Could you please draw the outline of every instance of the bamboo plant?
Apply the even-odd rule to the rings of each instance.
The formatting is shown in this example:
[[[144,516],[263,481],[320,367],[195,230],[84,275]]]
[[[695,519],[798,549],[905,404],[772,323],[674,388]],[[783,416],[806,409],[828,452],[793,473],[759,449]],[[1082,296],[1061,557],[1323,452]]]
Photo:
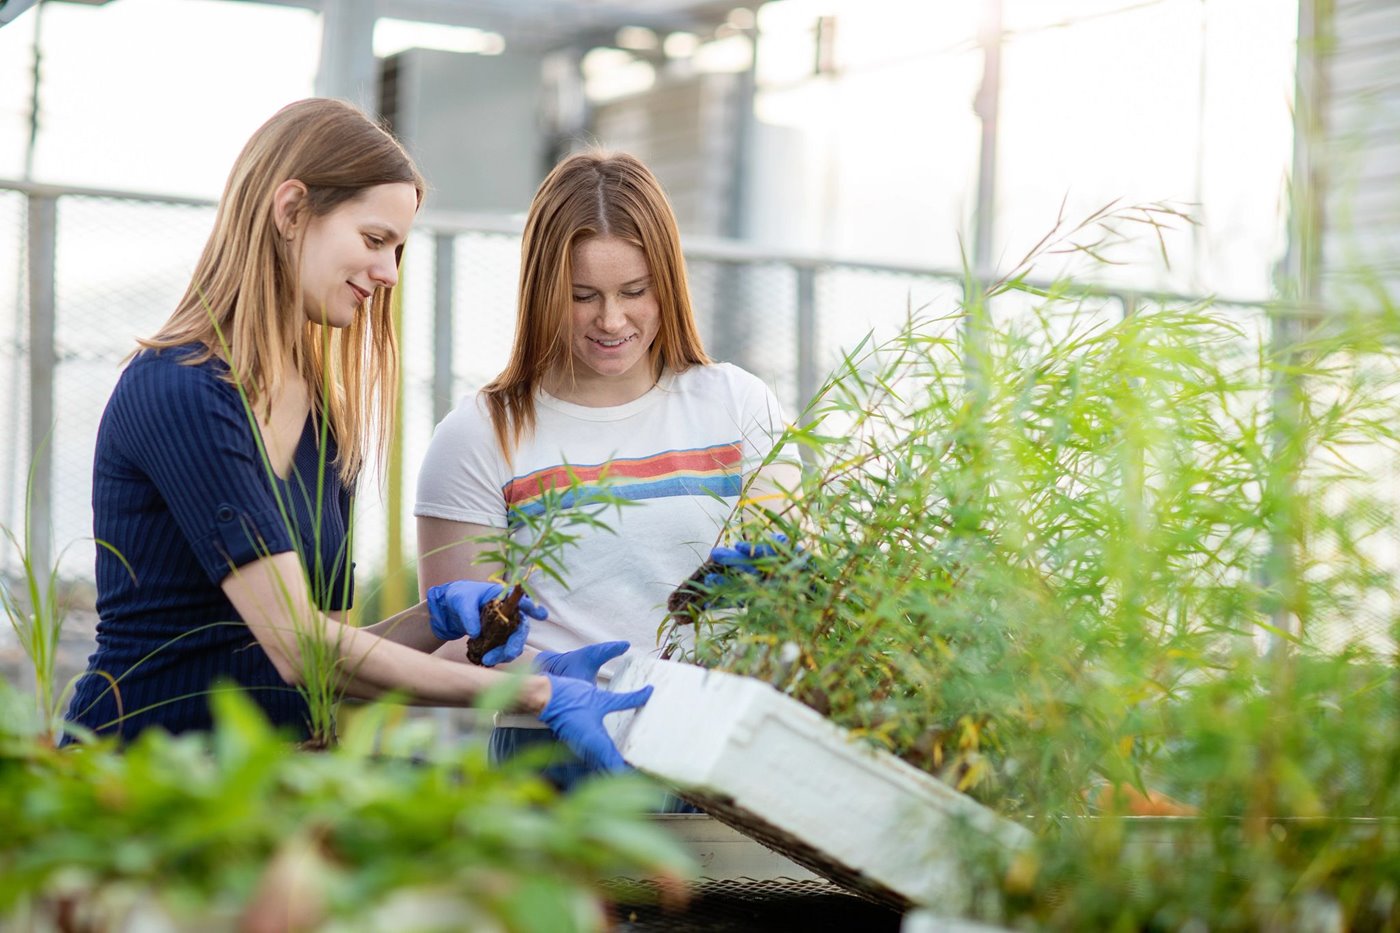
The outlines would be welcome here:
[[[847,354],[789,439],[808,448],[814,465],[789,501],[757,520],[737,516],[726,537],[757,540],[782,530],[789,539],[756,575],[733,574],[704,595],[722,610],[699,613],[692,659],[766,680],[867,740],[1042,831],[1042,847],[1006,879],[1012,914],[1060,928],[1254,927],[1274,917],[1299,921],[1314,899],[1363,928],[1400,925],[1400,875],[1400,676],[1396,676],[1397,584],[1387,556],[1400,532],[1394,500],[1370,464],[1400,455],[1400,317],[1388,311],[1289,325],[1210,306],[1147,302],[1126,315],[1086,289],[1029,284],[1035,254],[1018,270],[955,307],[921,309],[893,339],[868,342]],[[1167,799],[1201,822],[1163,857],[1125,858],[1122,829],[1082,818],[1123,814],[1131,801]],[[1288,821],[1326,817],[1381,821],[1296,831]],[[1360,611],[1380,619],[1370,640],[1345,633]]]

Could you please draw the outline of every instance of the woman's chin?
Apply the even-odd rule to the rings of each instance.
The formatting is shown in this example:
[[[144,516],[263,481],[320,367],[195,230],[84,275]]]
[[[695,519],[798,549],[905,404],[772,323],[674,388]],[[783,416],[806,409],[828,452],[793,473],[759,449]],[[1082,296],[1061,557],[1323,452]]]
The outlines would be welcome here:
[[[324,310],[307,308],[307,317],[310,322],[334,328],[341,329],[348,327],[353,324],[358,314],[361,310],[360,306]]]
[[[642,361],[634,359],[630,360],[606,356],[602,358],[595,357],[587,361],[587,368],[601,380],[623,382],[638,377],[639,367]]]

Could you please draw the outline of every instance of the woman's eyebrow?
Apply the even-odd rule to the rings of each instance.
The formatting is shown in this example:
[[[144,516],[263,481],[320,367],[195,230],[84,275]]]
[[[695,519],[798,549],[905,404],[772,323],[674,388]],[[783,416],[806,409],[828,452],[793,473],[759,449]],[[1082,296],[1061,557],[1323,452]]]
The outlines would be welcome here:
[[[630,280],[621,284],[619,287],[624,288],[641,284],[650,281],[652,277],[651,273],[641,277]],[[574,282],[571,286],[576,289],[580,289],[597,290],[595,286],[586,283]]]
[[[365,228],[384,235],[384,237],[397,243],[403,241],[403,237],[395,227],[388,223],[377,221],[372,221],[365,224]]]

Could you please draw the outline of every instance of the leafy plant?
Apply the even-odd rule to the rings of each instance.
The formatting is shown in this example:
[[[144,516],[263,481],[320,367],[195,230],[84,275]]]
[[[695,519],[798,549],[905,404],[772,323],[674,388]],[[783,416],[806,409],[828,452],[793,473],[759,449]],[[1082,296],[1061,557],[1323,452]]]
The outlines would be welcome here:
[[[851,731],[1041,831],[1042,848],[1008,880],[1015,910],[1058,928],[1250,927],[1299,916],[1314,895],[1361,924],[1396,925],[1395,865],[1400,691],[1394,673],[1396,582],[1383,537],[1397,535],[1394,506],[1368,466],[1399,454],[1400,321],[1387,313],[1280,328],[1202,303],[1180,308],[1149,302],[1125,316],[1089,291],[1029,285],[1029,265],[946,312],[927,310],[887,342],[869,341],[848,354],[789,439],[810,449],[814,464],[793,499],[756,520],[738,515],[726,537],[754,540],[780,530],[805,551],[780,546],[759,575],[731,575],[706,594],[725,611],[701,613],[693,660],[768,680]],[[1126,856],[1121,812],[1128,793],[1101,793],[1102,787],[1169,792],[1202,821],[1169,855]],[[1373,645],[1339,633],[1355,613],[1380,609],[1388,631]],[[1294,835],[1288,821],[1326,818],[1387,820],[1386,829],[1322,824]],[[1143,873],[1198,873],[1199,882],[1143,882]],[[1350,729],[1337,726],[1327,704],[1363,712]]]
[[[1045,826],[1035,850],[1023,854],[1007,879],[1007,914],[1049,929],[1318,929],[1395,930],[1400,924],[1400,757],[1395,736],[1400,729],[1400,678],[1393,663],[1348,649],[1332,656],[1300,652],[1283,657],[1240,656],[1231,667],[1183,692],[1160,712],[1160,730],[1170,748],[1153,759],[1155,780],[1195,803],[1196,817],[1146,821],[1114,810]]]
[[[567,797],[559,796],[527,766],[489,766],[482,746],[443,750],[428,730],[388,726],[391,709],[379,705],[356,711],[338,748],[316,756],[297,753],[238,689],[221,689],[210,695],[217,722],[213,734],[172,737],[157,729],[145,732],[119,755],[108,741],[63,753],[18,739],[0,722],[0,899],[0,916],[56,926],[81,915],[94,927],[179,921],[254,929],[303,928],[338,922],[371,928],[590,929],[601,925],[600,883],[619,874],[684,878],[694,869],[674,841],[643,818],[656,793],[637,777],[600,780]]]

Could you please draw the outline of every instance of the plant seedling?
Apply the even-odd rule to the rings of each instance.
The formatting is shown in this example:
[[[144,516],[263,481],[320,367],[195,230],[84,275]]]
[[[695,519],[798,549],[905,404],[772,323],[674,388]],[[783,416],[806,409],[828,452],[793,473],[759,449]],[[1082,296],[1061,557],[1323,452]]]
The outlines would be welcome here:
[[[481,633],[467,640],[467,659],[474,664],[481,665],[486,653],[505,644],[518,626],[518,607],[523,596],[534,595],[527,581],[536,570],[567,588],[564,559],[567,549],[587,531],[616,533],[600,516],[610,508],[620,509],[632,501],[611,491],[605,467],[585,480],[567,466],[567,484],[552,476],[540,480],[537,496],[509,510],[509,527],[501,533],[480,539],[491,548],[480,555],[480,560],[497,564],[504,592],[481,608]]]

